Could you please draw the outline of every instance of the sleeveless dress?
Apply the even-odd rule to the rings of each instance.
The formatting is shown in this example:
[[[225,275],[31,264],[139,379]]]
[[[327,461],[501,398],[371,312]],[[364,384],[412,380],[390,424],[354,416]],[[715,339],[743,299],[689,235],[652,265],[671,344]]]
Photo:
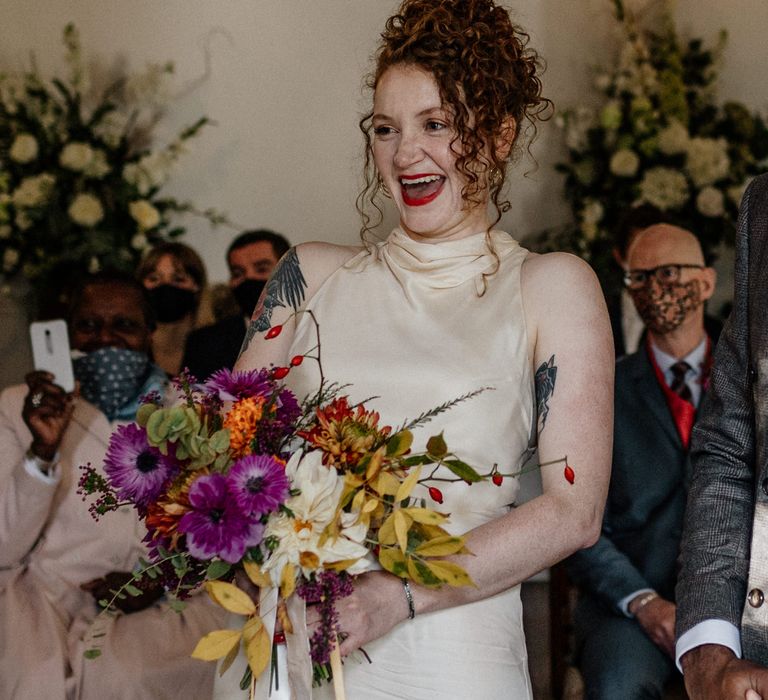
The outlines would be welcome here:
[[[442,431],[449,447],[462,460],[486,472],[496,463],[503,472],[515,472],[529,443],[535,415],[533,381],[521,294],[521,265],[528,252],[504,232],[492,231],[492,242],[499,259],[499,270],[488,278],[484,295],[482,272],[492,272],[496,263],[482,233],[452,242],[418,243],[397,229],[370,253],[362,252],[329,277],[307,305],[319,323],[323,370],[327,380],[350,385],[341,392],[381,414],[380,424],[395,428],[436,406],[486,386],[490,389],[457,405],[414,431],[414,450],[424,449],[428,438]],[[346,661],[344,668],[345,683],[350,700],[482,698],[482,700],[531,698],[518,586],[485,600],[422,615],[398,625],[386,637],[364,646],[373,663]],[[507,513],[519,490],[517,480],[505,478],[500,488],[488,482],[471,485],[460,482],[439,484],[445,503],[435,508],[450,515],[449,531],[458,535]],[[306,361],[289,375],[290,386],[301,398],[318,388],[317,363]],[[305,352],[316,345],[315,327],[307,313],[300,316],[289,356]],[[313,697],[332,697],[330,689],[316,689]],[[413,494],[428,499],[425,486]]]

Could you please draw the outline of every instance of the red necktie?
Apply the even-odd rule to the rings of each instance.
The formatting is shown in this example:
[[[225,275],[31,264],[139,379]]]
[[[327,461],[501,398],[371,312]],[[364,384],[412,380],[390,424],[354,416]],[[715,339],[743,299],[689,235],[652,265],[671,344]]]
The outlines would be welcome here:
[[[647,350],[658,381],[664,393],[678,433],[684,448],[688,450],[691,433],[695,419],[696,410],[691,401],[691,391],[684,379],[685,374],[690,367],[687,363],[681,361],[671,367],[673,374],[673,380],[671,385],[667,385],[663,374],[656,361],[650,342]]]

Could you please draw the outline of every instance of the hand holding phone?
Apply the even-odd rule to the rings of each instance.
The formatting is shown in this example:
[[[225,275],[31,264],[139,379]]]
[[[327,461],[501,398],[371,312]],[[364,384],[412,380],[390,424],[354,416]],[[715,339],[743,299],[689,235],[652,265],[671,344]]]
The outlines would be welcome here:
[[[74,390],[75,384],[66,322],[61,319],[41,322],[33,322],[30,326],[30,332],[34,365],[35,369],[49,372],[54,375],[54,381],[68,393]]]

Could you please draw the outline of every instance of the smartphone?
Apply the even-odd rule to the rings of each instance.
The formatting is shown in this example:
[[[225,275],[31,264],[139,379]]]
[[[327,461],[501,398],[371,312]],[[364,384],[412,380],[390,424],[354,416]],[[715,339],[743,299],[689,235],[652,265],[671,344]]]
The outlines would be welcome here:
[[[49,372],[55,376],[54,381],[67,392],[73,391],[75,384],[66,322],[60,318],[52,321],[34,322],[30,324],[30,333],[34,365],[35,369]]]

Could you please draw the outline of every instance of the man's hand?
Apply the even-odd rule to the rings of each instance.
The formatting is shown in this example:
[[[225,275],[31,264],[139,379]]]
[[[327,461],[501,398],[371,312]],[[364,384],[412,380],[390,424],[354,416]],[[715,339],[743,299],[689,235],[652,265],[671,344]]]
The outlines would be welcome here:
[[[635,613],[638,623],[651,640],[669,656],[674,659],[675,637],[675,618],[676,608],[675,604],[659,596],[654,598],[644,605]],[[628,610],[633,613],[631,602]]]
[[[686,689],[691,700],[768,700],[768,669],[755,663],[737,658],[731,650],[724,646],[713,644],[706,644],[694,648],[682,656],[681,661]]]
[[[141,587],[142,595],[138,596],[132,596],[126,593],[124,598],[116,598],[113,605],[122,612],[127,614],[140,611],[150,606],[162,596],[164,592],[163,588],[153,580],[144,580],[136,587]],[[125,584],[133,580],[131,572],[110,572],[105,577],[95,579],[81,585],[81,589],[91,593],[96,601],[103,600],[112,600],[114,592],[118,590]]]
[[[53,383],[54,376],[47,372],[35,371],[26,375],[25,380],[29,388],[22,410],[22,417],[32,435],[31,451],[38,457],[46,461],[51,461],[57,452],[65,431],[69,424],[74,407],[74,397],[77,393],[68,394],[60,387]]]

